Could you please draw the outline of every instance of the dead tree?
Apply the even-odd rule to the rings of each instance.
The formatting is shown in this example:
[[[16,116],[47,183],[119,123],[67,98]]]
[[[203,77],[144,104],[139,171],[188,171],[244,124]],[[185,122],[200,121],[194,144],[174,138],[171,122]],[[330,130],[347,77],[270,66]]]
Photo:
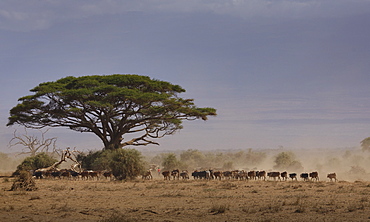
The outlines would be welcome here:
[[[55,152],[56,150],[56,143],[57,139],[56,137],[50,138],[45,138],[45,134],[47,133],[49,129],[48,129],[44,131],[39,130],[41,133],[41,138],[38,137],[34,135],[29,135],[25,127],[25,134],[20,135],[16,133],[17,131],[16,129],[14,132],[13,137],[9,142],[8,146],[10,147],[14,147],[15,146],[20,145],[24,147],[22,150],[21,154],[30,154],[30,156],[34,156],[39,152]]]
[[[76,159],[76,154],[74,153],[79,153],[81,152],[75,150],[70,151],[70,147],[67,147],[66,149],[62,151],[61,158],[61,160],[56,162],[52,165],[50,167],[38,169],[37,171],[46,171],[53,170],[51,171],[58,170],[59,170],[58,167],[60,164],[67,161],[66,159],[69,159],[75,163],[71,165],[71,170],[78,172],[82,172],[81,165]]]

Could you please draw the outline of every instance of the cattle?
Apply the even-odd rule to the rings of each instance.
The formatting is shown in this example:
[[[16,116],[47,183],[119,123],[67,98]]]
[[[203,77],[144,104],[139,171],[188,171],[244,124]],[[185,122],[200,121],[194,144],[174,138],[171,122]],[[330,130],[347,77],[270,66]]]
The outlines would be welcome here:
[[[153,177],[151,171],[152,170],[148,170],[142,174],[142,179],[145,180],[145,179],[149,180],[153,179]]]
[[[45,176],[43,176],[44,172],[42,171],[36,171],[33,173],[33,177],[34,175],[36,179],[41,179]]]
[[[239,170],[235,176],[235,179],[239,179],[242,180],[246,179],[247,181],[248,177],[248,173],[243,170],[240,171]]]
[[[226,179],[230,179],[232,176],[232,172],[230,171],[224,171],[223,173],[223,177],[228,178]]]
[[[319,181],[319,179],[318,172],[314,171],[316,172],[311,172],[309,175],[310,178],[311,176],[311,180]]]
[[[329,178],[331,182],[334,178],[335,183],[337,181],[336,174],[337,173],[329,173],[327,176],[328,180]]]
[[[285,182],[287,180],[288,176],[287,172],[285,171],[281,173],[281,177]]]
[[[77,180],[79,178],[80,174],[78,172],[71,170],[69,171],[71,176],[74,180]]]
[[[88,171],[88,175],[90,179],[91,178],[93,181],[96,177],[96,180],[99,180],[99,174],[101,174],[97,171]]]
[[[255,180],[256,178],[256,172],[254,171],[249,171],[247,174],[248,178],[252,180]]]
[[[266,171],[258,171],[258,173],[256,173],[256,175],[259,180],[263,178],[263,180],[266,180]]]
[[[179,177],[179,170],[177,169],[171,171],[171,176],[172,176],[174,180],[177,179],[179,179],[180,175]]]
[[[232,171],[231,172],[231,178],[236,179],[240,178],[239,177],[239,170],[234,170]]]
[[[162,174],[164,176],[164,180],[170,180],[171,178],[170,171],[163,171]]]
[[[293,182],[294,178],[297,182],[297,174],[295,173],[290,173],[289,176],[292,180]]]
[[[182,171],[180,174],[180,176],[183,180],[188,179],[189,179],[189,175],[187,171]]]
[[[210,176],[210,171],[194,171],[192,174],[192,175],[194,178],[195,179],[208,179],[212,178]]]
[[[109,179],[108,178],[111,180],[112,180],[112,176],[113,176],[111,171],[107,171],[103,172],[103,177],[104,175],[105,179]]]
[[[277,179],[281,181],[280,174],[280,172],[268,172],[267,175],[269,178],[274,178],[274,182],[276,179],[277,178],[279,178]]]
[[[57,178],[61,179],[61,172],[59,171],[53,171],[52,170],[51,175],[54,179]]]
[[[84,171],[80,173],[82,181],[83,180],[88,180],[89,178],[89,172],[88,171]]]
[[[215,179],[217,179],[221,180],[222,174],[222,172],[220,171],[216,171],[212,173],[214,174],[213,175]]]
[[[70,172],[68,170],[64,170],[60,172],[62,173],[60,175],[62,178],[69,179],[71,176]]]
[[[308,181],[309,179],[309,174],[307,173],[301,173],[300,175],[300,179],[301,177],[304,181]]]

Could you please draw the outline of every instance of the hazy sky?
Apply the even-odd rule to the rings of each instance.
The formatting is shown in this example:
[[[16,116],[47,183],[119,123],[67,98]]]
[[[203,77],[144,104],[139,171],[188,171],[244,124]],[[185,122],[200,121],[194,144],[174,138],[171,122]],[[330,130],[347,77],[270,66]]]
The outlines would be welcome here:
[[[181,85],[188,91],[180,96],[194,99],[197,106],[204,107],[215,107],[219,114],[205,122],[199,121],[185,122],[183,131],[159,140],[162,145],[148,147],[154,150],[189,149],[218,149],[275,148],[282,146],[289,148],[332,148],[357,147],[362,139],[370,137],[370,0],[156,0],[93,0],[87,1],[65,0],[1,0],[0,5],[0,68],[1,72],[0,123],[0,151],[9,152],[7,145],[15,129],[23,130],[17,127],[6,127],[9,110],[16,105],[18,98],[30,94],[29,90],[42,82],[53,81],[68,76],[78,76],[96,74],[139,74]],[[62,148],[69,146],[84,150],[101,148],[102,144],[95,135],[59,129],[50,129],[47,135],[58,137],[57,145]]]

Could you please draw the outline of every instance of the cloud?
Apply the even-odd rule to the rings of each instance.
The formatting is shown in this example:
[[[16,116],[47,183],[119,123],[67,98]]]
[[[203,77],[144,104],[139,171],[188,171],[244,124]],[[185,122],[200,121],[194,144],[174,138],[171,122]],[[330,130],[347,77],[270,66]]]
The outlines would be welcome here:
[[[356,14],[368,13],[370,9],[370,1],[364,1],[356,0],[352,1],[338,0],[331,0],[323,1],[315,0],[311,1],[301,0],[197,0],[148,0],[140,1],[100,0],[80,1],[68,0],[60,1],[52,0],[44,1],[30,0],[26,1],[12,0],[0,1],[0,29],[19,31],[27,31],[47,29],[51,26],[60,22],[96,16],[121,14],[134,11],[138,12],[153,13],[211,13],[236,17],[245,19],[257,17],[260,18],[285,18],[330,17],[342,16]]]

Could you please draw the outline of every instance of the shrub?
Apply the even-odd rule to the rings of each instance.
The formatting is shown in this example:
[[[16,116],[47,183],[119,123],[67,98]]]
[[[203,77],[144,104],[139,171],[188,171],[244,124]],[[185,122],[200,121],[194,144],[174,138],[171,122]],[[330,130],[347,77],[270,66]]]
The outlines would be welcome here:
[[[295,155],[291,152],[281,152],[276,156],[274,161],[275,163],[276,164],[272,167],[275,169],[282,170],[296,170],[298,171],[303,170],[303,166],[302,165],[299,161],[295,160]]]
[[[32,191],[37,190],[34,179],[33,179],[31,174],[27,171],[23,171],[23,170],[19,172],[19,176],[14,182],[10,190],[13,191]]]
[[[176,155],[172,153],[170,153],[165,156],[164,156],[162,164],[163,168],[163,170],[171,170],[175,169],[180,168],[180,161],[178,161]]]
[[[29,157],[25,158],[21,164],[17,166],[17,168],[16,172],[12,173],[15,175],[19,175],[20,173],[20,171],[29,171],[38,169],[48,167],[52,165],[56,162],[59,161],[54,158],[43,152],[36,155],[37,156]]]
[[[126,179],[133,179],[138,176],[144,171],[144,167],[145,163],[144,164],[143,158],[140,152],[134,149],[120,149],[112,151],[109,155],[108,153],[107,158],[111,159],[110,160],[109,162],[109,166],[112,171],[113,174],[116,178],[121,180]]]

